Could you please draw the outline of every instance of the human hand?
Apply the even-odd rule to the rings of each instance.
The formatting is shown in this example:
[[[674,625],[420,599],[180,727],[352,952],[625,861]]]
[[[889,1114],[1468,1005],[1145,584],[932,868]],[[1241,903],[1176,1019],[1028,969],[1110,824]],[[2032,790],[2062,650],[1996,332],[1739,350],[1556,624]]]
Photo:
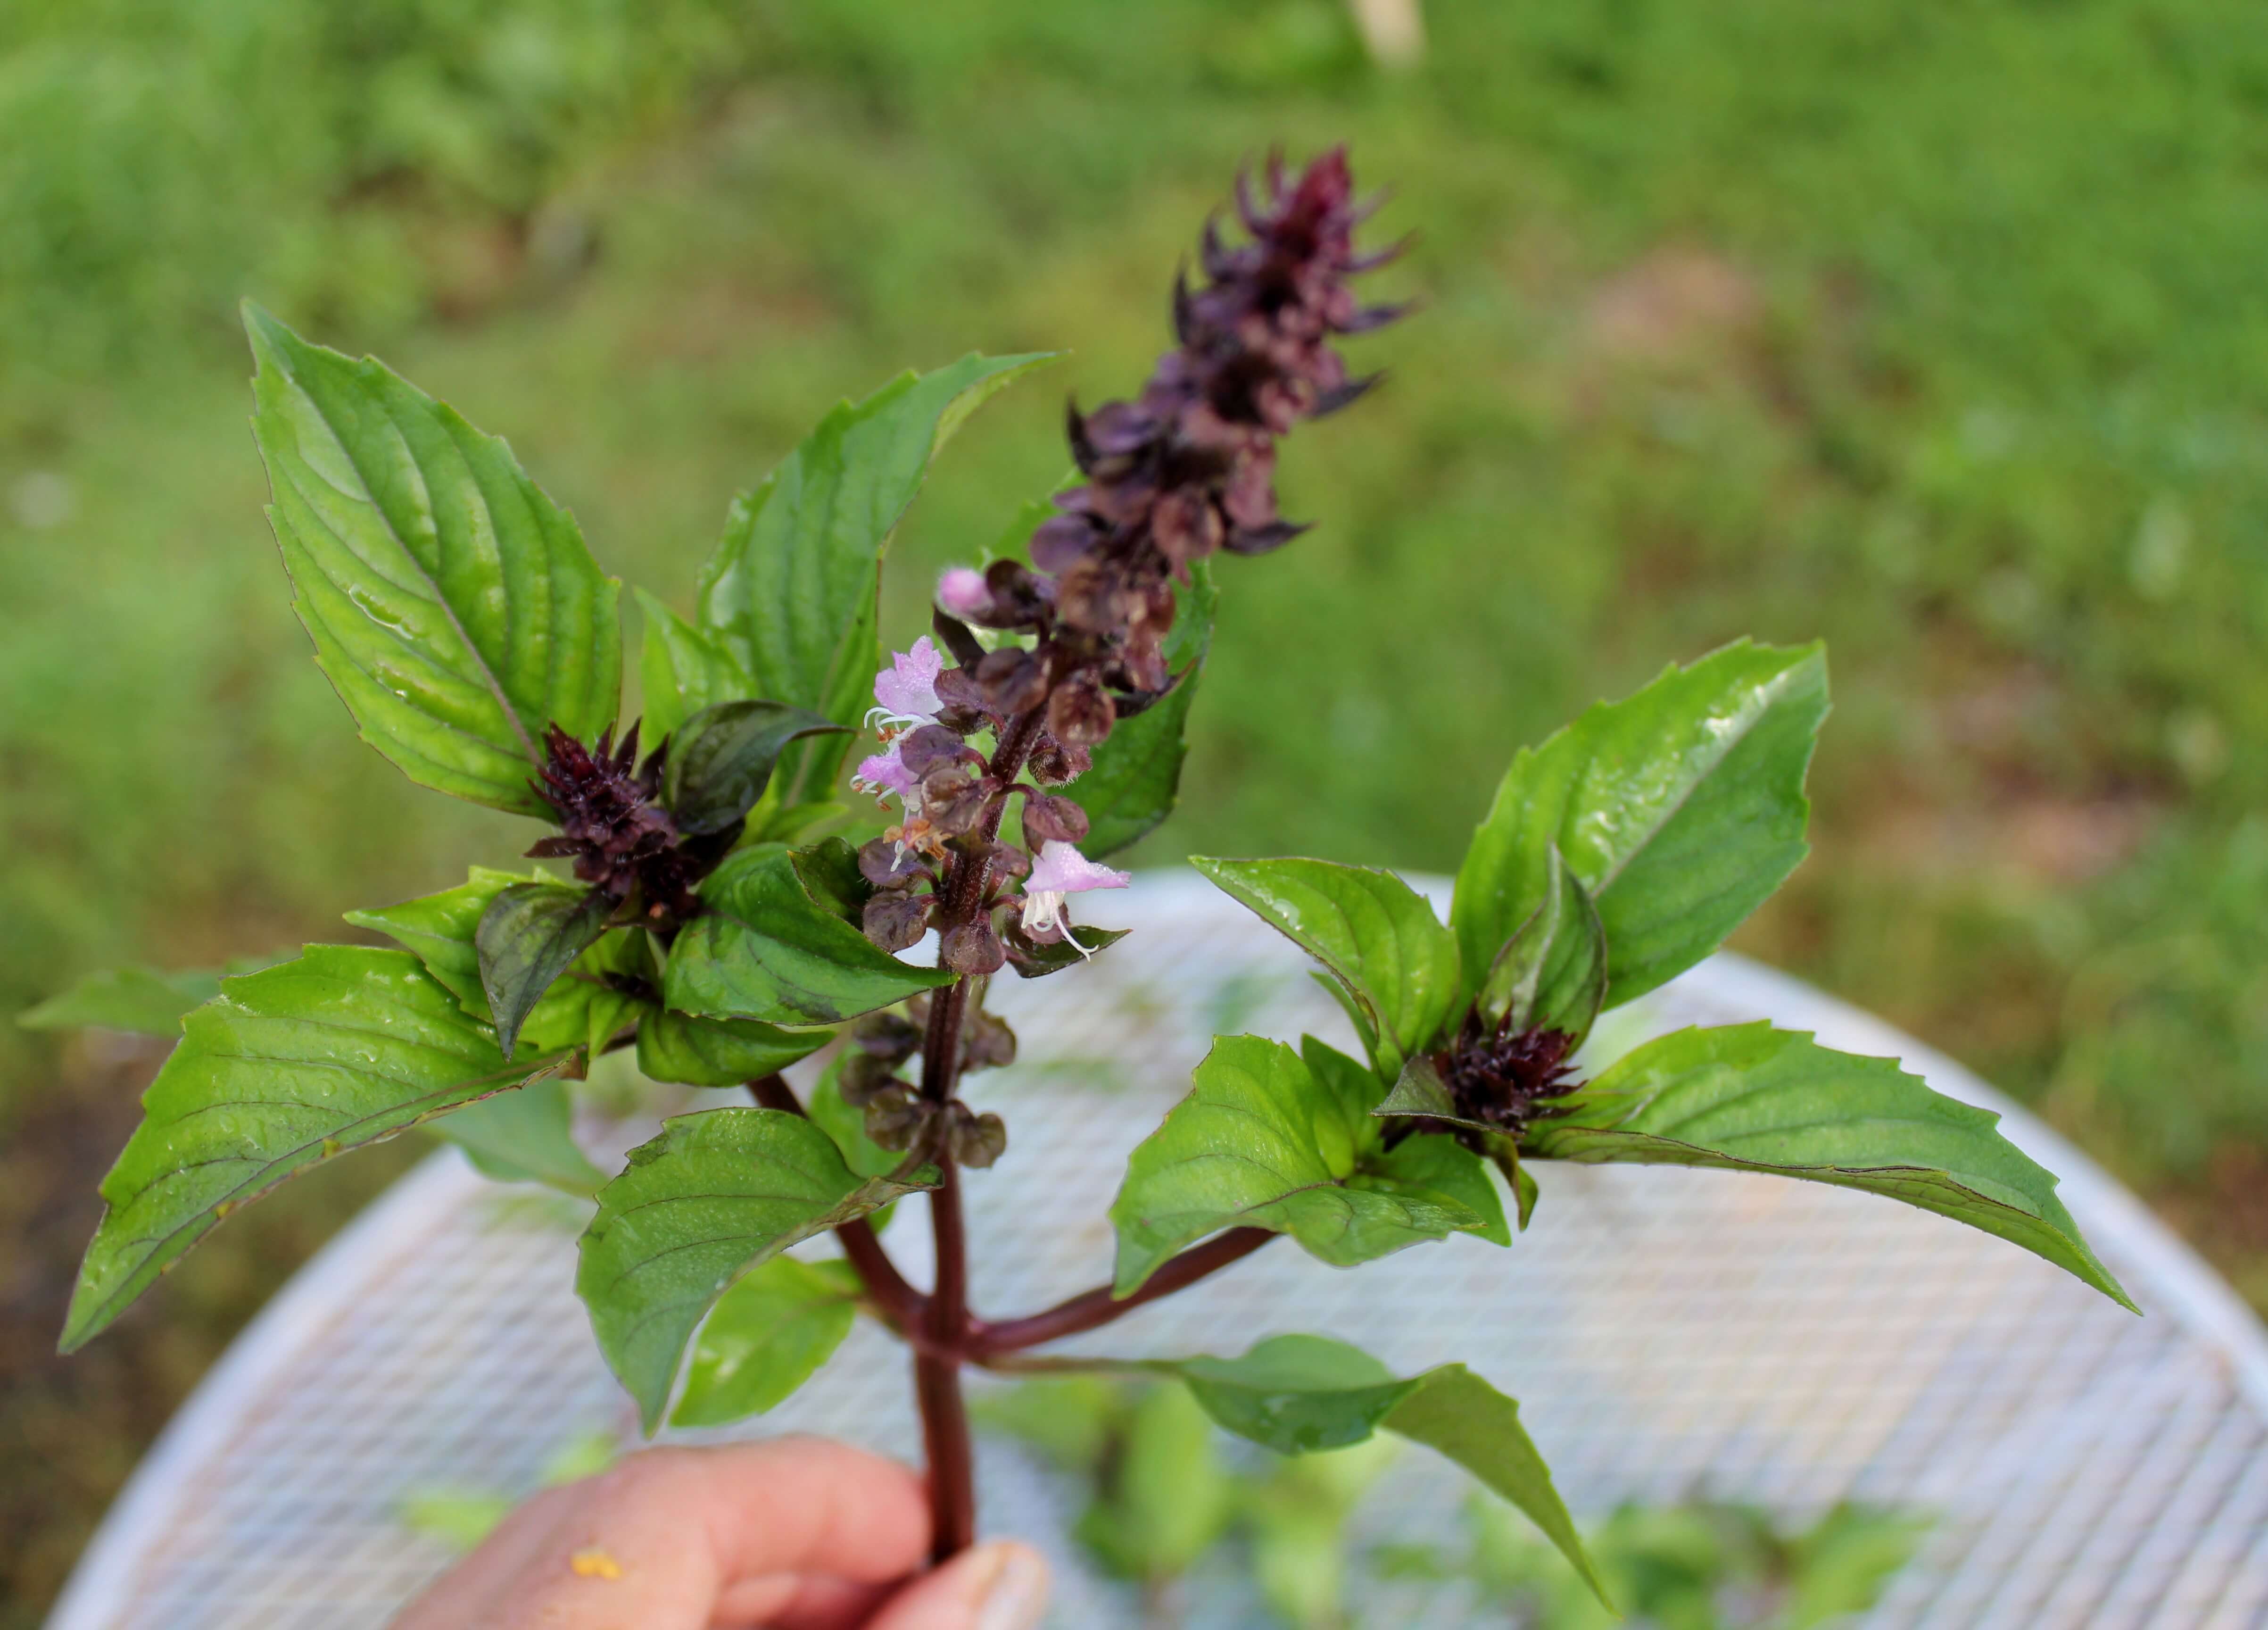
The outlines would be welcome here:
[[[985,1544],[917,1577],[931,1541],[931,1508],[921,1479],[903,1466],[823,1439],[791,1438],[718,1448],[648,1449],[596,1477],[546,1492],[527,1502],[406,1610],[393,1630],[1032,1630],[1045,1604],[1046,1567],[1037,1553],[1012,1540]]]

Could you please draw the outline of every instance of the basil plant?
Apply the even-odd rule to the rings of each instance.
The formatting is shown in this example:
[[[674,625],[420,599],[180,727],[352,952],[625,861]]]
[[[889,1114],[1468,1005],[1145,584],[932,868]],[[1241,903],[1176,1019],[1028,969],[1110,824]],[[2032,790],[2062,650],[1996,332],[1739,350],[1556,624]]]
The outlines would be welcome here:
[[[104,975],[33,1012],[33,1022],[151,1025],[180,1037],[144,1096],[144,1118],[109,1173],[62,1344],[91,1340],[228,1214],[309,1167],[421,1125],[460,1143],[487,1169],[593,1196],[577,1281],[600,1346],[646,1423],[715,1424],[771,1407],[825,1361],[861,1313],[908,1340],[945,1557],[970,1544],[976,1523],[962,1368],[1038,1368],[1036,1350],[1179,1291],[1279,1239],[1344,1269],[1462,1234],[1507,1247],[1536,1204],[1535,1162],[1607,1162],[1759,1170],[1880,1193],[1992,1232],[2126,1302],[2055,1196],[2056,1179],[1999,1137],[1993,1115],[1936,1095],[1891,1061],[1845,1055],[1764,1023],[1675,1032],[1584,1080],[1578,1051],[1601,1014],[1691,968],[1774,891],[1805,853],[1805,771],[1829,702],[1822,653],[1736,643],[1587,714],[1511,763],[1460,867],[1447,922],[1392,872],[1303,859],[1199,859],[1204,874],[1315,958],[1361,1047],[1219,1036],[1183,1099],[1134,1152],[1109,1213],[1118,1243],[1108,1282],[1048,1310],[992,1317],[969,1307],[961,1187],[1001,1158],[1013,1130],[963,1098],[965,1079],[1013,1059],[1015,1037],[983,1005],[990,979],[1072,972],[1120,936],[1073,920],[1128,875],[1103,863],[1168,815],[1221,587],[1303,530],[1278,513],[1273,465],[1282,435],[1364,395],[1336,347],[1398,314],[1357,300],[1349,280],[1390,257],[1353,245],[1365,208],[1336,151],[1293,174],[1268,164],[1171,291],[1174,342],[1138,396],[1067,416],[1077,483],[1019,514],[1010,556],[945,572],[922,637],[887,653],[878,634],[878,567],[937,450],[979,405],[1048,358],[974,356],[839,407],[732,510],[686,616],[640,590],[642,719],[623,726],[621,587],[504,445],[387,369],[313,345],[250,306],[257,434],[298,614],[363,738],[416,782],[541,825],[529,853],[562,869],[477,869],[454,888],[346,919],[394,945],[328,944],[233,977]],[[1404,1376],[1341,1342],[1287,1332],[1242,1353],[1119,1367],[1175,1379],[1219,1425],[1286,1455],[1342,1449],[1383,1431],[1430,1446],[1519,1508],[1595,1584],[1581,1541],[1513,1400],[1463,1363]],[[571,1137],[569,1082],[618,1049],[649,1079],[718,1091],[603,1173]],[[876,1213],[916,1193],[930,1206],[938,1260],[926,1294],[902,1277],[877,1234]],[[841,1038],[807,1102],[780,1073]],[[809,1263],[782,1253],[830,1230],[842,1259]]]

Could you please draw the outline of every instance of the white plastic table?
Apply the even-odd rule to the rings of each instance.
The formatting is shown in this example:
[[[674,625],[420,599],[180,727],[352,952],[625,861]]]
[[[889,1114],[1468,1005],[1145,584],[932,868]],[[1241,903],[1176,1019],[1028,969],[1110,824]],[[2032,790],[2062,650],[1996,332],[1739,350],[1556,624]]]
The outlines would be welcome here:
[[[2068,1145],[1950,1061],[1862,1013],[1750,962],[1722,955],[1602,1025],[1602,1050],[1681,1025],[1768,1018],[1851,1051],[1898,1057],[1941,1091],[2002,1112],[2009,1136],[2063,1177],[2062,1196],[2101,1256],[2147,1313],[2139,1319],[2014,1246],[1881,1199],[1757,1175],[1542,1164],[1535,1224],[1507,1251],[1462,1237],[1344,1272],[1279,1243],[1194,1290],[1083,1339],[1071,1349],[1130,1354],[1239,1351],[1265,1333],[1305,1329],[1344,1336],[1403,1370],[1462,1359],[1514,1396],[1577,1514],[1692,1495],[1758,1501],[1797,1517],[1843,1497],[1924,1508],[1936,1518],[1924,1548],[1865,1623],[1958,1630],[2068,1626],[2236,1630],[2268,1625],[2268,1337],[2243,1305],[2149,1213]],[[168,1427],[105,1522],[50,1620],[50,1630],[350,1630],[381,1625],[449,1556],[400,1520],[405,1497],[441,1487],[524,1491],[562,1444],[594,1428],[633,1435],[571,1288],[578,1208],[559,1197],[488,1184],[446,1151],[423,1163],[313,1259],[244,1334]],[[1214,1032],[1351,1039],[1299,952],[1189,874],[1158,873],[1089,913],[1136,933],[1086,969],[993,991],[1023,1041],[1020,1064],[974,1087],[1010,1123],[1010,1155],[971,1185],[976,1305],[995,1314],[1038,1307],[1108,1277],[1107,1207],[1129,1150],[1179,1095]],[[826,1373],[748,1432],[821,1431],[910,1457],[918,1446],[902,1351],[863,1324]],[[981,1445],[984,1525],[1052,1545],[1061,1575],[1054,1624],[1079,1630],[1136,1621],[1128,1598],[1083,1573],[1058,1538],[1075,1494],[1006,1444]],[[1366,1506],[1358,1538],[1454,1538],[1464,1479],[1424,1449],[1408,1450]],[[1373,1626],[1505,1624],[1460,1587],[1358,1581],[1358,1612]],[[1225,1563],[1192,1623],[1222,1627],[1266,1622]],[[909,1268],[927,1258],[920,1206],[907,1205],[888,1238]]]

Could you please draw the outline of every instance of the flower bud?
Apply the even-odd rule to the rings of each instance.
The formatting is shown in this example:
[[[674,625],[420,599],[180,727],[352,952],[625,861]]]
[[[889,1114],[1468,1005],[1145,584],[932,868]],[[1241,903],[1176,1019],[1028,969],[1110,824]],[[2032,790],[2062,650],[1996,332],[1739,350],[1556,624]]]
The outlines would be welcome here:
[[[924,815],[936,830],[956,837],[976,827],[998,789],[998,783],[989,777],[974,774],[964,765],[950,764],[933,772],[923,784]]]
[[[900,1086],[884,1089],[867,1104],[865,1116],[865,1131],[869,1139],[882,1148],[901,1154],[910,1147],[935,1108],[908,1088]]]
[[[1042,785],[1057,785],[1068,783],[1092,767],[1092,755],[1086,748],[1066,748],[1050,735],[1042,735],[1026,761],[1035,780]]]
[[[1086,812],[1079,804],[1065,797],[1035,793],[1027,794],[1022,811],[1023,830],[1027,840],[1036,843],[1056,840],[1076,844],[1086,838],[1090,824]]]
[[[922,1044],[923,1029],[906,1016],[885,1012],[865,1014],[852,1024],[850,1030],[850,1040],[860,1051],[895,1066],[913,1056]]]
[[[972,1007],[965,1022],[962,1038],[963,1068],[970,1070],[1005,1067],[1014,1062],[1017,1052],[1017,1038],[1005,1021]]]
[[[844,1103],[854,1108],[865,1108],[885,1090],[907,1085],[895,1075],[895,1062],[854,1050],[846,1054],[837,1077],[837,1088]]]
[[[995,972],[1005,963],[1005,950],[988,914],[981,915],[970,921],[958,924],[944,931],[940,948],[940,964],[956,972],[968,975],[982,975]]]
[[[866,881],[880,889],[906,889],[917,881],[934,876],[929,861],[918,852],[898,845],[887,838],[876,838],[861,846],[858,852],[859,870]]]
[[[1007,1139],[1004,1122],[998,1115],[989,1112],[978,1116],[957,1101],[948,1108],[947,1146],[954,1160],[966,1168],[981,1169],[990,1167],[1005,1153]]]
[[[967,746],[961,735],[937,724],[921,726],[906,735],[898,744],[899,759],[908,772],[917,778],[924,778],[941,767],[970,762],[982,763],[981,757]]]
[[[1050,734],[1067,748],[1090,748],[1107,737],[1116,719],[1112,701],[1091,670],[1082,670],[1057,688],[1048,702],[1048,727]]]
[[[982,572],[969,567],[955,567],[947,570],[940,579],[936,596],[937,603],[948,612],[965,620],[982,622],[990,607],[992,597]]]
[[[892,954],[907,948],[919,941],[927,927],[932,899],[927,896],[892,890],[876,893],[865,903],[860,924],[867,938],[879,948]]]
[[[990,652],[977,667],[976,678],[989,711],[1004,719],[1030,711],[1046,699],[1048,691],[1048,667],[1031,653],[1014,646]]]
[[[1103,535],[1085,514],[1073,513],[1057,515],[1046,521],[1035,531],[1028,545],[1032,560],[1042,571],[1059,574],[1086,553]]]

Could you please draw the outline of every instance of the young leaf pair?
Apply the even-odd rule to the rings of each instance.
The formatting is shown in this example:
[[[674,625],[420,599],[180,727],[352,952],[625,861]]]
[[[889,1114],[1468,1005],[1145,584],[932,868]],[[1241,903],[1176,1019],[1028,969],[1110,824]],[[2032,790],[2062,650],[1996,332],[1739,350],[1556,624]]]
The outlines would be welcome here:
[[[184,1037],[144,1095],[145,1120],[102,1185],[107,1212],[88,1251],[63,1339],[67,1350],[92,1339],[225,1214],[313,1163],[423,1124],[460,1143],[485,1171],[591,1194],[606,1178],[573,1142],[563,1083],[603,1050],[633,1044],[650,1078],[720,1087],[764,1076],[825,1044],[831,1024],[940,982],[878,952],[855,928],[861,883],[847,845],[786,848],[822,816],[877,659],[874,601],[883,549],[942,441],[985,397],[1045,359],[972,358],[839,408],[733,514],[703,578],[696,623],[646,601],[647,740],[667,742],[643,770],[609,745],[622,707],[619,584],[599,570],[571,516],[530,481],[505,446],[381,365],[313,346],[249,305],[245,316],[256,359],[254,430],[274,490],[270,516],[319,663],[372,745],[421,785],[563,827],[539,852],[576,856],[584,885],[477,868],[463,886],[348,919],[404,947],[315,946],[289,963],[236,978],[118,975],[50,1007],[37,1022],[129,1023]],[[564,743],[637,822],[613,835],[574,825],[556,779]],[[662,893],[638,867],[661,852],[696,903],[647,933]]]
[[[1598,1012],[1653,989],[1703,958],[1783,881],[1805,852],[1803,777],[1826,704],[1824,662],[1817,649],[1778,650],[1740,643],[1664,675],[1627,700],[1601,705],[1512,763],[1459,871],[1448,923],[1390,874],[1313,860],[1197,860],[1199,870],[1322,962],[1370,1058],[1369,1082],[1351,1082],[1337,1055],[1310,1038],[1300,1052],[1248,1037],[1223,1038],[1197,1075],[1197,1089],[1134,1154],[1117,1206],[1121,1294],[1132,1291],[1164,1254],[1228,1223],[1279,1228],[1328,1261],[1360,1260],[1454,1231],[1501,1238],[1485,1206],[1405,1201],[1393,1226],[1335,1227],[1341,1219],[1377,1218],[1388,1162],[1448,1135],[1493,1161],[1513,1184],[1523,1225],[1534,1201],[1527,1159],[1685,1164],[1762,1170],[1886,1194],[2009,1238],[2128,1304],[2054,1194],[2055,1179],[1999,1135],[1995,1115],[1939,1095],[1888,1060],[1852,1058],[1764,1024],[1679,1032],[1647,1044],[1581,1085],[1564,1080]],[[1369,1140],[1349,1129],[1348,1110],[1360,1093],[1384,1133]],[[1435,1154],[1433,1203],[1444,1199],[1453,1155]],[[1295,1161],[1262,1134],[1297,1126]]]

